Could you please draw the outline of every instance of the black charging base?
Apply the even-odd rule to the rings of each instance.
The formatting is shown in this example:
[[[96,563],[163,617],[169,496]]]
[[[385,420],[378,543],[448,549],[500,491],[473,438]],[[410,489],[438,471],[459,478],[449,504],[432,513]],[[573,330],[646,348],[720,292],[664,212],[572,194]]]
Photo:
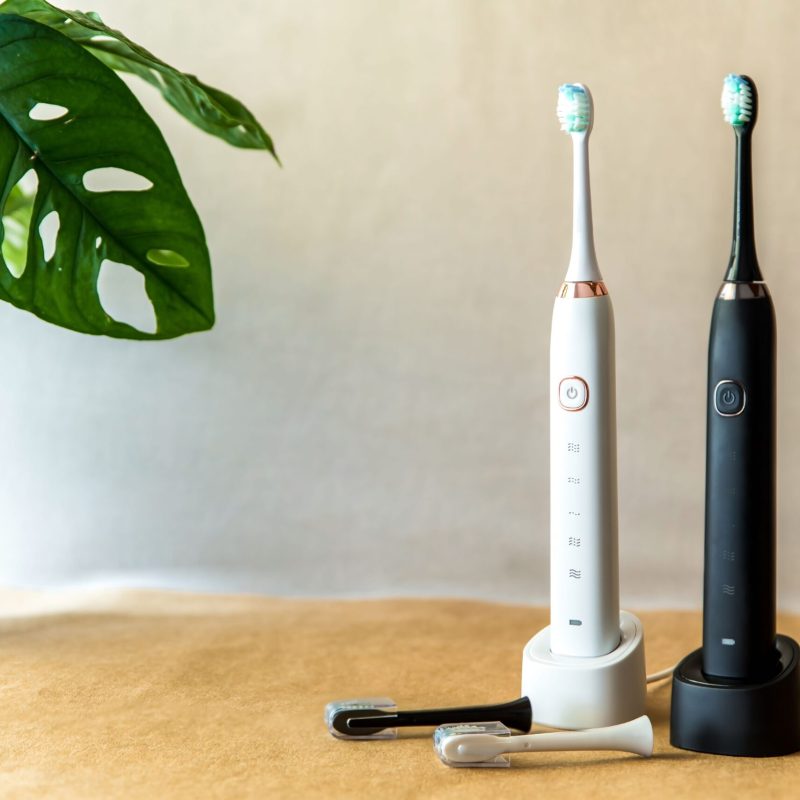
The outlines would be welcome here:
[[[670,742],[673,746],[684,749],[722,755],[760,757],[785,755],[800,750],[800,646],[790,637],[778,635],[776,641],[781,670],[773,677],[759,684],[723,683],[707,678],[702,671],[702,648],[691,653],[678,664],[673,675]]]

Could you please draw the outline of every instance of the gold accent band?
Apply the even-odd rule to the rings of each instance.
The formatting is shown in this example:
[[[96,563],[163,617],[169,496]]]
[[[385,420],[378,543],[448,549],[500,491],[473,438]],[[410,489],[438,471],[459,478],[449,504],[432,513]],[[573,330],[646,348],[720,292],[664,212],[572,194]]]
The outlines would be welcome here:
[[[761,282],[745,283],[735,282],[724,282],[721,287],[717,296],[718,299],[726,300],[749,299],[756,299],[769,296],[769,292],[766,283]]]
[[[604,282],[578,281],[580,282],[563,282],[557,294],[557,298],[586,298],[604,296],[609,294]]]

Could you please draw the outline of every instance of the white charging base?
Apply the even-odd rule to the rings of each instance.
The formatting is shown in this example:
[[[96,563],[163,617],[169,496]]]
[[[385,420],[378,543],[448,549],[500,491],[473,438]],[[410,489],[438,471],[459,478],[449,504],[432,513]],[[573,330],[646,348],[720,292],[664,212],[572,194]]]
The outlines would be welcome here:
[[[549,727],[568,729],[582,729],[614,725],[634,719],[645,713],[646,686],[645,654],[642,622],[635,616],[623,610],[620,614],[621,639],[618,647],[610,653],[600,657],[573,657],[553,654],[550,649],[550,628],[546,627],[534,636],[523,649],[522,694],[530,699],[534,722]]]

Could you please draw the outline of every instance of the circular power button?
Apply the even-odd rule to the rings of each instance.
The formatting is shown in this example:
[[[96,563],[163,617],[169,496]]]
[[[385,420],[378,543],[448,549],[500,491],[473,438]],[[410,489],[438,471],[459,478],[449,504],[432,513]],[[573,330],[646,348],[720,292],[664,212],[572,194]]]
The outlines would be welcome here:
[[[561,380],[558,389],[558,397],[559,403],[564,410],[571,411],[580,411],[587,405],[589,397],[589,391],[586,382],[578,376],[571,376]]]
[[[714,393],[714,402],[716,412],[722,416],[729,417],[736,416],[742,413],[744,409],[746,401],[746,397],[744,389],[738,382],[731,380],[723,380],[716,385]]]

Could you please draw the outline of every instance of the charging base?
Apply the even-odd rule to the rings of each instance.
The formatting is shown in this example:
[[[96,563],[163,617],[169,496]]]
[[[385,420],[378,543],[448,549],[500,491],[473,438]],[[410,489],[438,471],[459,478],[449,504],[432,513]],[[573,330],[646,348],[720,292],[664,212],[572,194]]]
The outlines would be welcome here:
[[[800,750],[800,646],[788,636],[777,635],[776,646],[780,659],[780,672],[771,679],[759,684],[720,683],[702,673],[702,648],[690,653],[677,666],[673,675],[670,743],[677,748],[722,755],[760,757],[785,755]]]
[[[575,657],[553,654],[550,649],[550,627],[543,629],[530,640],[523,651],[522,694],[531,700],[534,722],[551,727],[569,729],[580,729],[609,726],[635,719],[645,713],[646,687],[645,656],[642,623],[633,615],[624,611],[620,615],[621,640],[617,648],[609,654],[597,657]]]

